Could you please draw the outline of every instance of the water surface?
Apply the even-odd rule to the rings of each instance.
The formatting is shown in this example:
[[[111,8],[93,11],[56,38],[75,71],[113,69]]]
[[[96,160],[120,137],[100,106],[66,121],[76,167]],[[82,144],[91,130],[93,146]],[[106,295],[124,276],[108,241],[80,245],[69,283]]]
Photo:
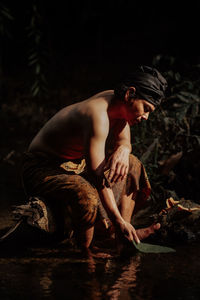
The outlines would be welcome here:
[[[200,249],[200,244],[192,244],[194,245],[178,246],[176,253],[162,254],[136,254],[135,256],[124,259],[115,256],[109,259],[97,258],[93,259],[83,258],[78,250],[69,249],[65,246],[54,248],[33,248],[15,252],[14,249],[10,249],[6,252],[0,253],[0,300],[21,299],[127,299],[125,300],[134,299],[140,300],[157,299],[161,300],[170,299],[186,299],[184,300],[200,299],[200,261],[199,257]]]
[[[160,254],[143,254],[139,253],[131,257],[122,259],[116,256],[105,259],[101,258],[89,259],[83,258],[79,251],[73,249],[68,247],[64,244],[57,247],[29,248],[19,248],[17,243],[4,249],[0,246],[0,300],[33,299],[63,299],[72,300],[79,299],[111,299],[159,300],[171,299],[182,300],[200,300],[200,243],[176,246],[176,253]],[[11,220],[9,212],[10,208],[1,202],[0,211],[0,229],[10,224]]]

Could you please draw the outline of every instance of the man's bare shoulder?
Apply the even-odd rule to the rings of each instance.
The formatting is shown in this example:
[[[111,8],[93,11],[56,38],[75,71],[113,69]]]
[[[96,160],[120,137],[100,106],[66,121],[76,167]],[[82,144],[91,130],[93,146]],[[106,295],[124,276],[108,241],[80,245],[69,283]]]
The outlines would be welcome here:
[[[107,110],[111,100],[113,96],[114,95],[112,90],[108,90],[97,94],[81,102],[77,103],[76,109],[80,112],[79,113],[86,115],[90,118],[92,119],[95,118],[100,118],[107,115]]]
[[[94,95],[89,98],[90,99],[97,98],[95,99],[99,98],[103,98],[112,97],[114,96],[114,90],[104,90],[106,91],[102,91]]]
[[[108,108],[110,104],[111,100],[113,96],[113,94],[111,93],[102,93],[98,94],[96,95],[98,96],[88,99],[87,106],[88,112],[93,116],[101,118],[102,117],[108,116]]]
[[[80,115],[90,115],[92,116],[96,114],[101,113],[104,111],[106,111],[112,98],[114,94],[114,90],[105,90],[107,91],[100,92],[86,99],[64,107],[59,111],[58,112],[55,116],[60,118],[61,117],[68,118]]]
[[[109,129],[109,125],[108,108],[111,100],[114,94],[112,90],[108,90],[97,94],[85,101],[84,101],[80,107],[81,110],[86,113],[89,119],[90,119],[90,123],[92,127],[95,132],[103,133],[107,134],[107,133]]]

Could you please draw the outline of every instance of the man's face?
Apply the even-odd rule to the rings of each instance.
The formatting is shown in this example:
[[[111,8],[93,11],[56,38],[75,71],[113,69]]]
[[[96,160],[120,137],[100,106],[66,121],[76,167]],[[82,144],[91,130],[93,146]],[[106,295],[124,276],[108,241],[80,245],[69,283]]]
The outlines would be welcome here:
[[[147,120],[149,116],[149,114],[155,110],[155,106],[149,102],[145,100],[141,99],[131,99],[128,105],[127,114],[127,120],[129,124],[130,125],[134,125],[141,122],[143,120]]]

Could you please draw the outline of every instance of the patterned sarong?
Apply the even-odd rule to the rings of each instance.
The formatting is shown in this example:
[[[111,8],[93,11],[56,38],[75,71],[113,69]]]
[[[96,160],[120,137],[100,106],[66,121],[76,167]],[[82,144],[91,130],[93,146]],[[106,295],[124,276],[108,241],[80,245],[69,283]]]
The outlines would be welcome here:
[[[22,172],[22,177],[25,191],[29,197],[40,197],[45,200],[46,205],[51,212],[56,223],[55,230],[65,232],[72,228],[88,228],[94,225],[95,221],[99,217],[105,220],[109,218],[102,205],[96,188],[90,180],[87,173],[85,160],[64,161],[63,159],[48,156],[43,153],[32,153],[28,152],[24,154]],[[118,183],[110,183],[107,178],[108,170],[104,172],[105,177],[113,191],[117,205],[119,206],[121,198],[126,192],[127,196],[133,192],[135,196],[136,207],[142,206],[150,194],[151,189],[144,166],[132,153],[129,160],[129,172],[127,177],[122,181]]]

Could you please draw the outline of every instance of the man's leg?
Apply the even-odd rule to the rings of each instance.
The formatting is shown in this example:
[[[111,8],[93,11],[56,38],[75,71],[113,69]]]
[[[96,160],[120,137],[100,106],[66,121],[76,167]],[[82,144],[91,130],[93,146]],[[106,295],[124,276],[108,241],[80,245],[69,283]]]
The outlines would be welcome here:
[[[93,239],[94,231],[94,226],[91,227],[87,229],[80,229],[80,228],[76,230],[75,231],[75,236],[77,243],[78,246],[83,249],[85,248],[89,248]]]
[[[61,178],[60,187],[58,181],[58,176],[56,179],[55,177],[58,190],[52,191],[50,197],[56,199],[56,205],[60,205],[60,210],[64,212],[66,206],[70,209],[66,210],[66,214],[65,219],[70,217],[73,231],[74,231],[74,236],[78,246],[81,248],[89,248],[91,244],[93,238],[94,230],[94,225],[96,218],[98,203],[98,194],[95,188],[86,180],[82,176],[76,175],[71,175],[65,174],[65,178]]]
[[[131,220],[134,213],[135,201],[136,197],[136,193],[132,193],[129,195],[123,195],[121,199],[120,207],[120,211],[122,216],[124,220],[130,223],[131,223]],[[142,240],[146,238],[151,234],[152,234],[161,227],[159,223],[156,224],[153,224],[148,227],[137,229],[136,230],[137,234],[139,239]]]
[[[81,176],[67,173],[67,172],[58,166],[51,166],[52,162],[47,159],[41,158],[30,154],[31,157],[27,156],[24,164],[23,173],[23,179],[24,185],[27,195],[32,196],[38,196],[44,198],[49,209],[51,210],[56,222],[57,227],[56,234],[68,233],[71,229],[77,232],[77,241],[83,245],[83,247],[89,247],[93,237],[93,228],[96,218],[98,203],[98,194],[95,188],[93,188],[91,184]]]
[[[130,195],[126,195],[126,194],[121,197],[120,205],[119,209],[122,216],[124,220],[130,223],[133,213],[135,205],[135,193],[131,193]]]

